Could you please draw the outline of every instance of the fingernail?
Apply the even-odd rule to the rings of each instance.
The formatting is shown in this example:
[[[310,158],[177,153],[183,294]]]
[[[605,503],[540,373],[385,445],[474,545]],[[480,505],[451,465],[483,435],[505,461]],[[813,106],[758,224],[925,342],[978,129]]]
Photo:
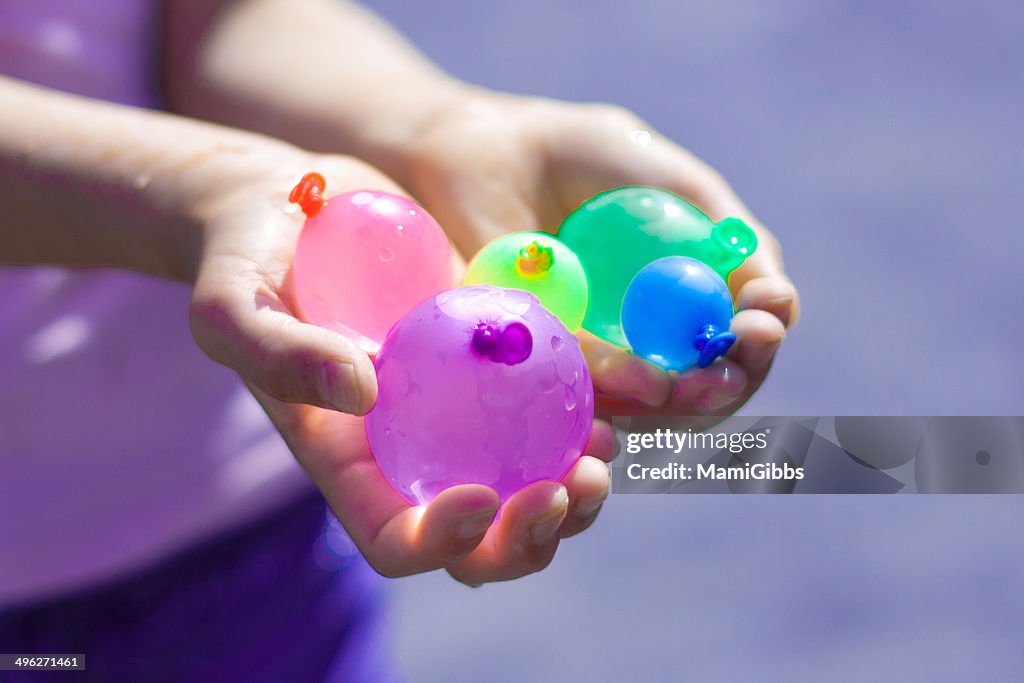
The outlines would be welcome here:
[[[759,302],[757,306],[746,306],[743,308],[755,308],[769,312],[776,316],[784,325],[788,326],[790,316],[794,299],[792,295],[786,295]]]
[[[579,517],[587,517],[593,514],[605,501],[607,497],[607,493],[592,496],[582,497],[577,500],[574,509],[574,514]]]
[[[539,546],[552,540],[558,531],[564,519],[568,503],[568,496],[565,488],[561,486],[551,502],[556,505],[556,509],[538,520],[530,527],[529,534],[532,541]]]
[[[349,363],[328,360],[321,363],[319,394],[322,401],[325,405],[337,410],[348,413],[355,413],[359,408],[360,402],[359,389],[356,379],[354,367]]]
[[[767,287],[763,286],[752,288],[744,288],[738,303],[740,308],[763,308],[768,305],[791,303],[794,297],[793,287],[784,281],[776,281]]]
[[[763,303],[764,306],[774,306],[791,305],[793,301],[793,297],[790,295],[785,295],[766,300]]]
[[[456,536],[462,539],[470,539],[482,535],[489,527],[492,521],[496,511],[492,510],[487,510],[467,517],[456,523],[455,530]]]
[[[531,526],[530,531],[530,537],[533,543],[538,545],[542,545],[552,540],[559,529],[564,518],[564,510],[559,510],[559,513],[552,513],[542,518]]]
[[[739,398],[739,394],[721,391],[712,388],[706,390],[698,397],[697,404],[698,410],[703,413],[713,413],[733,403]]]
[[[781,344],[781,340],[773,342],[747,344],[745,351],[745,355],[747,359],[747,367],[752,370],[758,371],[767,368],[772,363],[775,353]]]

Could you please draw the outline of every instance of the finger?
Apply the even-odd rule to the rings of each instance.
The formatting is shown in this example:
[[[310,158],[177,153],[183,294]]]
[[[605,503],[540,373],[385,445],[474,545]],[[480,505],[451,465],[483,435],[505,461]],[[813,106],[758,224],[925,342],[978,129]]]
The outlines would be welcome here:
[[[738,312],[733,320],[730,328],[737,336],[737,341],[729,351],[728,357],[738,363],[752,376],[765,372],[770,366],[779,347],[785,337],[785,327],[778,317],[765,310],[751,309]]]
[[[748,376],[743,367],[734,360],[724,359],[716,362],[704,369],[692,368],[682,373],[669,373],[671,383],[669,397],[663,405],[653,408],[638,403],[600,395],[597,402],[598,414],[605,419],[615,416],[641,415],[694,416],[719,413],[721,406],[732,404],[752,392]]]
[[[381,514],[362,515],[362,525],[353,539],[371,566],[383,576],[400,577],[442,568],[471,553],[484,538],[500,504],[497,494],[487,487],[480,485],[465,485],[451,488],[440,494],[426,506],[412,506],[403,500],[389,508],[380,508]],[[341,521],[353,517],[352,504],[335,494],[327,500]],[[333,493],[342,488],[337,482],[326,481],[326,485]],[[368,480],[363,476],[364,485]]]
[[[582,115],[583,120],[571,118],[564,123],[570,130],[548,145],[554,170],[567,179],[561,186],[563,203],[572,209],[598,192],[628,185],[647,185],[664,188],[685,198],[716,220],[731,216],[745,217],[749,212],[723,178],[710,165],[664,136],[630,112],[614,107],[599,106],[567,111],[570,117]]]
[[[367,354],[345,337],[329,330],[301,322],[292,316],[254,263],[236,256],[213,256],[206,261],[195,286],[190,309],[190,322],[196,342],[211,358],[233,369],[246,380],[278,400],[308,404],[354,414],[365,414],[376,401],[376,379],[373,366]]]
[[[566,517],[559,531],[561,538],[565,538],[581,532],[592,524],[609,493],[611,471],[607,464],[593,457],[582,456],[562,481],[569,495],[569,505]]]
[[[597,419],[593,423],[593,427],[584,453],[605,462],[609,462],[617,456],[619,444],[613,426],[606,421]]]
[[[592,125],[578,125],[575,144],[554,145],[551,149],[556,169],[573,180],[564,183],[565,207],[570,210],[598,192],[625,185],[647,185],[664,188],[690,201],[716,221],[732,216],[743,219],[758,235],[758,249],[728,279],[734,294],[751,280],[771,276],[785,278],[781,247],[777,239],[752,214],[725,179],[705,162],[629,113],[615,108],[597,109],[600,117],[587,116]],[[787,324],[795,323],[800,308],[795,288],[788,312],[779,313]],[[604,144],[593,144],[596,139]]]
[[[350,416],[305,405],[281,402],[254,387],[250,387],[282,435],[297,459],[323,494],[330,507],[371,566],[384,576],[402,576],[440,568],[473,551],[485,536],[500,503],[495,491],[481,485],[462,485],[445,490],[426,506],[413,506],[394,490],[377,465],[369,449],[362,420]]]
[[[746,282],[736,296],[737,309],[758,309],[774,315],[786,328],[795,323],[799,312],[797,302],[797,293],[793,284],[786,278],[779,276],[753,278]]]
[[[746,208],[727,183],[716,176],[709,176],[701,183],[706,185],[702,195],[705,203],[702,207],[716,222],[731,216],[740,217],[757,234],[758,244],[756,250],[728,278],[728,286],[741,307],[758,307],[773,313],[788,327],[796,323],[799,316],[799,294],[785,272],[780,243],[770,231]],[[669,186],[681,196],[692,201],[685,191]],[[757,306],[744,306],[741,301],[745,297],[749,303],[759,302]]]
[[[703,415],[716,413],[724,406],[733,403],[748,391],[747,374],[739,364],[729,359],[717,361],[705,369],[692,368],[674,377],[672,394],[666,407],[670,414],[681,415]]]
[[[556,482],[542,481],[522,489],[507,500],[502,510],[500,520],[493,525],[476,549],[460,561],[448,567],[449,574],[461,582],[473,584],[514,579],[543,569],[550,563],[558,547],[559,530],[567,512],[569,499],[565,486]]]
[[[670,140],[658,135],[651,147],[652,174],[661,176],[661,183],[651,183],[669,190],[690,201],[703,210],[712,220],[720,221],[728,217],[739,217],[757,234],[758,244],[756,251],[729,277],[729,285],[734,293],[739,291],[749,282],[758,278],[771,277],[788,282],[783,263],[781,246],[773,234],[758,220],[741,200],[726,180],[704,162]],[[797,296],[795,288],[790,284],[792,300],[789,307],[794,308]]]
[[[410,538],[403,538],[402,534],[397,534],[393,540],[401,545],[396,547],[378,546],[374,552],[382,554],[405,554],[416,559],[398,568],[402,575],[442,567],[457,561],[469,553],[482,541],[500,506],[500,499],[494,490],[482,485],[468,484],[449,488],[439,494],[428,504]],[[389,542],[385,534],[378,537],[381,545]]]
[[[671,384],[668,373],[624,349],[608,343],[585,331],[580,331],[579,336],[582,351],[587,361],[595,387],[600,392],[617,399],[633,401],[652,407],[662,406],[668,398],[671,390]]]

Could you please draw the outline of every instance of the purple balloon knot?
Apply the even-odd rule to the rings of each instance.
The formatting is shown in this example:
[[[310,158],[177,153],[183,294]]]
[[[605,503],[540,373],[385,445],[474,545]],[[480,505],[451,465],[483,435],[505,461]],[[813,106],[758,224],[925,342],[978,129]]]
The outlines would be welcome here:
[[[531,354],[533,344],[532,335],[529,329],[525,324],[518,322],[511,323],[500,329],[497,324],[486,322],[480,322],[473,328],[472,348],[475,353],[492,361],[512,365],[516,365],[528,359]]]

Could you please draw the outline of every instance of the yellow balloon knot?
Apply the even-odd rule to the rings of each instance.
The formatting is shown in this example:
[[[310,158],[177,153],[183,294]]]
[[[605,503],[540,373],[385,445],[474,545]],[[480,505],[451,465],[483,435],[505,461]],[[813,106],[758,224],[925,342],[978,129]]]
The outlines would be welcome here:
[[[520,250],[517,262],[517,269],[523,276],[538,277],[548,272],[551,268],[554,262],[552,248],[543,246],[539,242],[535,241],[524,248]]]

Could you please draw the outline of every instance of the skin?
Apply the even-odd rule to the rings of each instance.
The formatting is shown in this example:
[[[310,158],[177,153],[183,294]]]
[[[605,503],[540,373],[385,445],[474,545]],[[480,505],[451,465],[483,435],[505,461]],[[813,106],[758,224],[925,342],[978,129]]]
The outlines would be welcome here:
[[[729,280],[739,309],[732,328],[739,338],[726,360],[706,369],[671,374],[583,332],[582,336],[603,415],[649,414],[726,416],[740,407],[763,382],[787,330],[799,315],[798,294],[784,272],[779,243],[711,167],[657,132],[629,111],[613,105],[572,103],[498,93],[462,83],[439,70],[372,14],[356,4],[331,0],[239,0],[223,3],[214,15],[172,25],[168,98],[172,107],[188,114],[267,132],[312,149],[353,153],[387,171],[438,219],[467,259],[489,240],[512,229],[553,229],[586,198],[613,187],[635,184],[660,186],[682,195],[716,219],[738,215],[759,232],[760,248]],[[176,0],[193,17],[200,0]],[[275,51],[265,51],[262,36],[275,35]]]
[[[726,358],[705,369],[670,374],[585,332],[579,336],[598,392],[598,415],[691,415],[696,429],[710,427],[741,407],[765,380],[787,329],[799,318],[799,294],[784,272],[780,245],[715,170],[626,110],[614,105],[572,103],[498,93],[460,82],[438,69],[391,28],[357,4],[332,0],[233,0],[200,17],[201,0],[175,0],[186,11],[174,14],[195,19],[171,23],[167,97],[172,108],[187,114],[265,132],[312,149],[356,154],[388,172],[437,218],[467,260],[486,242],[508,231],[539,228],[554,231],[564,217],[586,199],[602,191],[625,185],[652,185],[672,190],[697,205],[715,220],[738,215],[757,231],[761,245],[728,282],[739,308],[731,328],[738,340]],[[608,476],[593,469],[592,487],[599,487]],[[264,49],[265,35],[275,35],[273,52]]]
[[[608,490],[607,461],[614,457],[615,439],[607,423],[596,422],[587,452],[561,482],[540,482],[510,498],[499,521],[492,524],[500,501],[493,490],[479,485],[452,487],[426,506],[412,506],[394,492],[378,469],[366,442],[362,417],[376,400],[376,379],[371,359],[344,336],[297,320],[290,309],[287,276],[304,218],[288,208],[287,193],[303,172],[317,167],[335,192],[368,188],[403,193],[399,185],[372,167],[351,157],[314,154],[266,137],[169,115],[100,103],[0,77],[0,265],[116,266],[191,284],[190,322],[195,340],[211,358],[239,372],[371,565],[389,577],[443,568],[470,584],[515,578],[547,566],[561,538],[580,532],[592,522]]]
[[[497,495],[485,486],[454,486],[425,507],[409,506],[385,482],[366,445],[360,418],[377,398],[371,361],[342,336],[298,321],[289,309],[287,274],[302,218],[284,210],[287,192],[301,173],[315,169],[325,175],[331,192],[359,189],[407,190],[437,218],[465,257],[505,230],[555,227],[582,199],[623,184],[661,185],[691,200],[716,219],[740,215],[759,231],[761,248],[729,281],[741,309],[731,326],[739,339],[727,358],[704,370],[672,375],[584,333],[582,340],[604,415],[649,414],[704,415],[708,425],[742,405],[763,381],[786,330],[798,318],[797,292],[784,274],[778,244],[712,169],[621,108],[512,96],[469,86],[442,73],[385,24],[358,5],[332,0],[168,1],[166,13],[165,96],[173,112],[268,134],[322,154],[314,154],[276,140],[163,115],[98,104],[0,79],[0,127],[0,196],[3,263],[110,264],[194,283],[190,319],[195,339],[209,356],[234,369],[246,381],[371,565],[387,577],[444,568],[457,580],[474,585],[519,577],[548,566],[560,540],[590,526],[607,494],[615,438],[609,425],[598,420],[587,453],[562,482],[541,482],[515,494],[496,523]],[[53,187],[61,187],[60,203],[53,201]]]

